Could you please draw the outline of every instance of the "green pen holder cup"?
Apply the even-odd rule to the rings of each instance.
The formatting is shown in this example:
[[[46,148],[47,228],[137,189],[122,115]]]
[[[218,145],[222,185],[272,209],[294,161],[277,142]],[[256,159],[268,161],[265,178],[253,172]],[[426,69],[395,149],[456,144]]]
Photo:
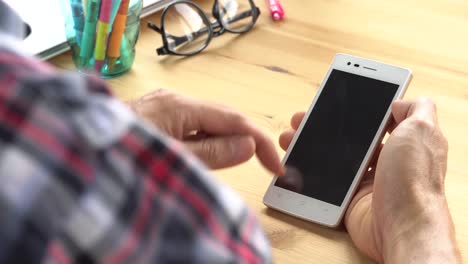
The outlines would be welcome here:
[[[71,49],[72,57],[74,64],[79,72],[90,74],[96,74],[104,78],[110,78],[118,76],[130,70],[133,64],[135,57],[135,46],[138,39],[140,28],[140,17],[144,0],[59,0],[62,12],[65,22],[65,32],[68,43]]]

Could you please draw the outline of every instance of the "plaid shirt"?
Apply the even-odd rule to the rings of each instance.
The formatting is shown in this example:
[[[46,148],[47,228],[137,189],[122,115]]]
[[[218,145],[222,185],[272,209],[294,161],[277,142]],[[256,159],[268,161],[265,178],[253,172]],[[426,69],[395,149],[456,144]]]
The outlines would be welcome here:
[[[14,47],[2,44],[0,39],[0,263],[258,263],[271,262],[269,245],[255,218],[242,201],[231,191],[213,180],[206,168],[185,151],[181,144],[162,135],[136,118],[133,113],[111,95],[102,81],[91,77],[85,78],[76,74],[57,74],[50,66],[12,51]]]

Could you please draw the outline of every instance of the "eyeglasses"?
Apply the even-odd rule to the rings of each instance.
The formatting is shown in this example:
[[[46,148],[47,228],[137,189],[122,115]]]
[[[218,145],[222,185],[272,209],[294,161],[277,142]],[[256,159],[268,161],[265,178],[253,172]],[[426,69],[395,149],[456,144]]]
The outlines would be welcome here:
[[[212,10],[212,14],[216,21],[211,23],[207,15],[199,6],[191,1],[183,0],[174,2],[165,8],[161,17],[161,29],[149,21],[147,26],[162,35],[163,47],[156,49],[158,55],[175,55],[188,56],[197,54],[204,50],[209,44],[213,37],[217,37],[226,32],[236,33],[238,34],[247,32],[252,29],[260,14],[259,8],[255,6],[253,0],[215,0]]]

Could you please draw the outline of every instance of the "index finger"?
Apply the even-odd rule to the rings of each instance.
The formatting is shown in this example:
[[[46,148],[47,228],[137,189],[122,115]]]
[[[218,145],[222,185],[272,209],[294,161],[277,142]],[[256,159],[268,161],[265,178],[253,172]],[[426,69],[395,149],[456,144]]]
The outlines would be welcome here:
[[[259,160],[265,168],[278,175],[283,174],[283,167],[280,159],[274,144],[266,134],[243,115],[236,111],[232,110],[227,107],[210,103],[198,102],[196,108],[191,113],[191,121],[187,120],[190,125],[190,129],[202,131],[212,135],[248,135],[253,137],[256,147],[255,152]]]

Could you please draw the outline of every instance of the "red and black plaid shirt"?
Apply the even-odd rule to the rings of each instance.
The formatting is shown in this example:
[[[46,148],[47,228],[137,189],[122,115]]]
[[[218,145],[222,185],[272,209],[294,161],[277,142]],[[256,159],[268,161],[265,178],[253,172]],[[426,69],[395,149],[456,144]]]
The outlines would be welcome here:
[[[2,33],[0,29],[0,263],[258,263],[271,262],[269,245],[255,218],[240,199],[231,191],[213,180],[208,171],[177,142],[165,137],[136,118],[133,113],[112,96],[100,80],[72,74],[58,74],[49,65],[13,52],[13,47],[1,43]]]

